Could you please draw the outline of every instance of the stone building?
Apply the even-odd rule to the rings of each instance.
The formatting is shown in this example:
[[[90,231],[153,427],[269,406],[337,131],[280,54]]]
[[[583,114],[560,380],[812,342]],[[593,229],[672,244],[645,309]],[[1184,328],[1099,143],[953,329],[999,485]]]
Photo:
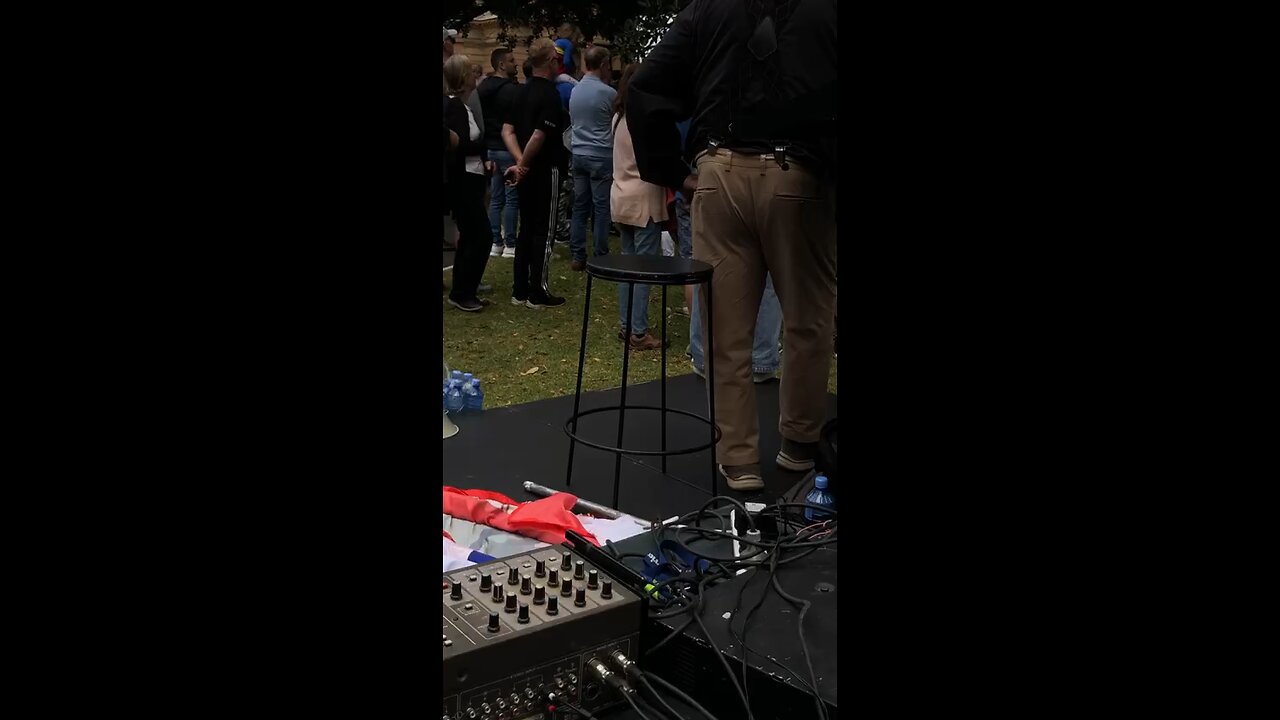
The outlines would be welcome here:
[[[502,45],[498,38],[501,28],[498,18],[490,12],[471,20],[465,31],[461,32],[455,43],[455,52],[466,55],[472,62],[480,65],[486,74],[492,71],[489,61],[490,53]],[[527,48],[521,39],[512,43],[517,66],[522,66],[527,57]],[[515,38],[525,38],[532,34],[531,29],[520,27],[508,28],[508,34]],[[609,47],[608,40],[601,38],[593,38],[593,44]],[[620,72],[621,64],[619,58],[613,57],[612,62],[614,70]],[[542,36],[551,36],[546,31]]]

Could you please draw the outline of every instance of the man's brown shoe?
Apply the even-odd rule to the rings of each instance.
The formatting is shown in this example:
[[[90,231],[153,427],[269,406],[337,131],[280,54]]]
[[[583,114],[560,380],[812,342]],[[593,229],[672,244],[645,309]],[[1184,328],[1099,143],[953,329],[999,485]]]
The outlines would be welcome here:
[[[728,486],[735,491],[748,491],[759,490],[764,487],[758,464],[751,465],[731,466],[718,465],[719,471]]]
[[[582,260],[571,260],[571,270],[578,272],[584,271],[586,266],[586,262]]]
[[[647,333],[643,336],[632,336],[630,344],[632,350],[648,350],[659,349],[662,345],[661,341],[650,333]]]

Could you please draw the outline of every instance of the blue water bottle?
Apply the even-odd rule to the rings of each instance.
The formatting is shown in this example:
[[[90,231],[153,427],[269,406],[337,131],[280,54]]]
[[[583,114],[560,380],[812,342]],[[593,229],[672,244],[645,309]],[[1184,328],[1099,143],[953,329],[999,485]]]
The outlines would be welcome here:
[[[460,383],[451,379],[450,386],[446,400],[446,410],[451,414],[458,414],[463,410],[465,402],[461,392]]]
[[[467,405],[467,412],[481,412],[483,409],[483,392],[481,386],[481,381],[478,379],[474,379],[472,385],[472,393],[466,397]]]
[[[814,488],[807,494],[805,502],[811,505],[817,505],[833,509],[835,508],[835,500],[828,491],[828,477],[820,474],[815,477]],[[832,517],[831,513],[814,508],[805,508],[804,513],[806,519],[812,522],[819,522]]]

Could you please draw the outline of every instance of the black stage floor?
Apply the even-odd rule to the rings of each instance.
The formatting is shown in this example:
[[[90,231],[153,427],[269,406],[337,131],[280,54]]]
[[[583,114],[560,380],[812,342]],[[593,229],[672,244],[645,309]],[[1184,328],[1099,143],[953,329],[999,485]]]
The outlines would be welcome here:
[[[569,441],[563,430],[565,420],[573,413],[573,395],[568,395],[454,418],[461,432],[444,441],[443,485],[499,491],[517,500],[536,498],[523,490],[522,482],[530,481],[608,506],[613,502],[614,454],[579,445],[575,451],[575,467],[571,488],[565,485]],[[668,458],[667,474],[662,473],[660,457],[623,456],[618,509],[644,519],[663,518],[694,511],[711,496],[711,453],[710,449]],[[806,475],[780,470],[773,461],[781,445],[777,428],[779,383],[756,385],[760,434],[759,448],[765,489],[745,494],[729,490],[721,481],[718,492],[740,499],[770,502],[789,490]],[[667,379],[667,407],[702,414],[706,413],[705,382],[690,374]],[[627,411],[624,446],[658,450],[661,438],[657,411]],[[668,416],[668,447],[685,447],[705,443],[709,438],[705,424],[677,415]],[[580,436],[595,442],[614,446],[617,439],[617,412],[592,415],[580,422]],[[659,406],[659,382],[655,381],[628,387],[628,404]],[[618,389],[582,394],[582,409],[617,405]],[[835,417],[836,396],[828,394],[828,416]]]

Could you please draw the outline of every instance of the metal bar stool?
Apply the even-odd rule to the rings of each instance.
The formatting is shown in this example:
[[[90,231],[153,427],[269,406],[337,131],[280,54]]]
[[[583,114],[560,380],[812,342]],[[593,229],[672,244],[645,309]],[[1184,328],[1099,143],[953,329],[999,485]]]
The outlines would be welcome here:
[[[711,494],[717,493],[717,470],[714,448],[721,435],[715,420],[714,385],[714,342],[710,285],[714,268],[702,261],[655,255],[609,255],[588,259],[586,292],[573,416],[566,421],[564,429],[570,440],[566,487],[571,485],[575,448],[578,443],[615,454],[615,470],[612,508],[618,507],[622,458],[624,454],[642,456],[660,456],[663,474],[667,472],[667,456],[689,454],[710,448]],[[582,412],[580,407],[591,299],[592,281],[596,279],[628,284],[628,308],[634,305],[636,283],[662,286],[661,335],[661,407],[626,404],[631,331],[631,313],[626,313],[621,387],[619,406],[597,408]],[[708,389],[708,417],[666,407],[666,364],[667,350],[666,323],[668,286],[703,285],[707,286],[706,361],[706,382]],[[644,450],[622,448],[626,410],[658,410],[661,418],[661,450]],[[681,414],[707,424],[709,428],[709,442],[692,447],[667,450],[667,413]],[[601,445],[578,437],[578,420],[589,415],[616,410],[619,414],[616,446]]]

